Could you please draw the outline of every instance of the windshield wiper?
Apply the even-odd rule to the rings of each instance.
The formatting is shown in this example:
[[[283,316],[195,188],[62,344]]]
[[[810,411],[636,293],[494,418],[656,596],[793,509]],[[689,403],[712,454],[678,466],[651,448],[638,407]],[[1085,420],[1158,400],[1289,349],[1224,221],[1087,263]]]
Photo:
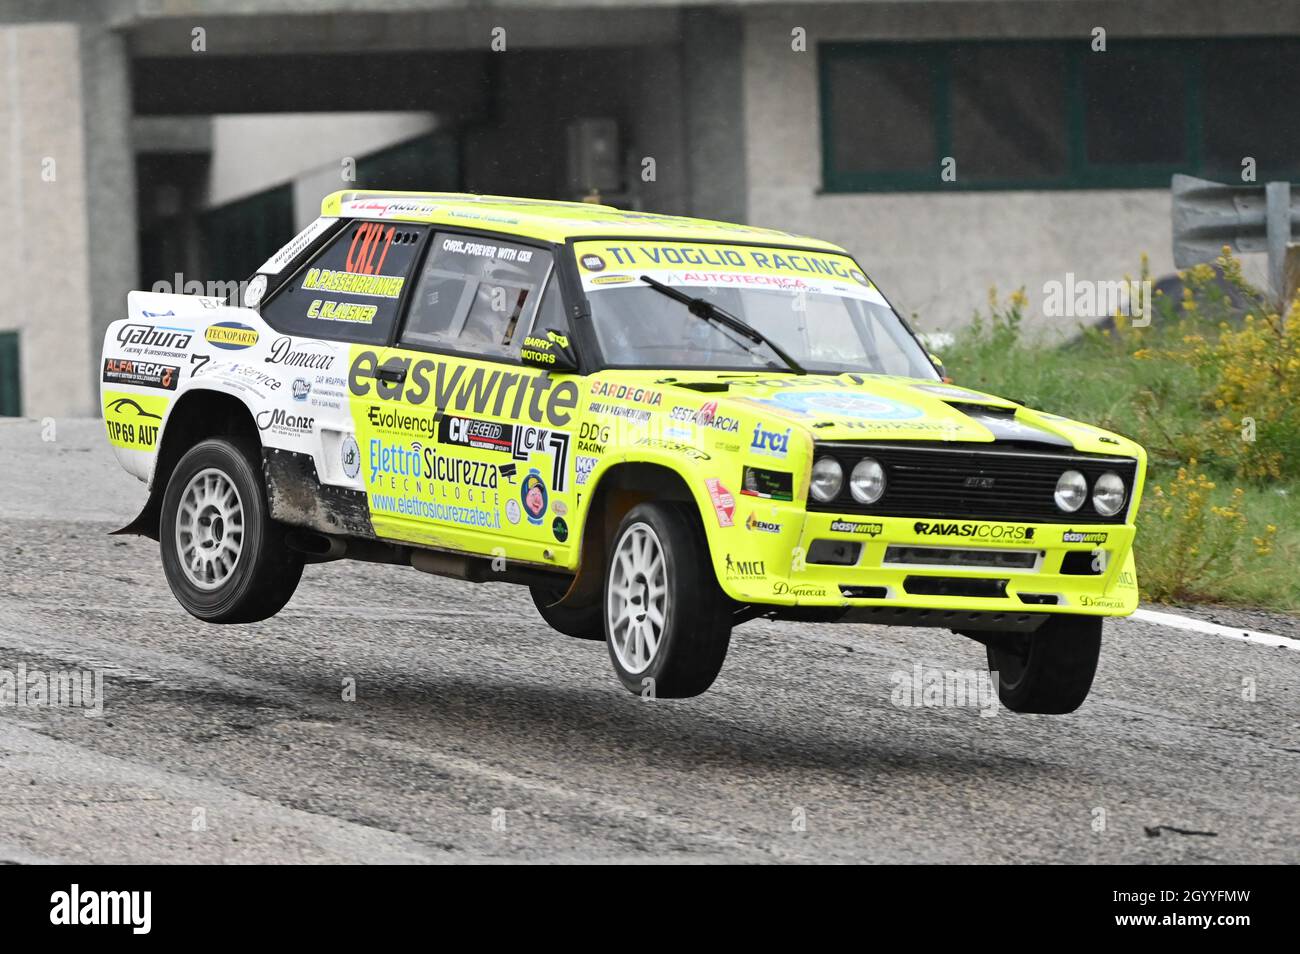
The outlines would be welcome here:
[[[799,374],[807,374],[806,370],[792,357],[766,335],[744,321],[703,298],[690,296],[679,290],[658,281],[646,275],[642,275],[639,279],[655,290],[686,306],[693,315],[724,326],[757,344],[765,345],[793,371]]]

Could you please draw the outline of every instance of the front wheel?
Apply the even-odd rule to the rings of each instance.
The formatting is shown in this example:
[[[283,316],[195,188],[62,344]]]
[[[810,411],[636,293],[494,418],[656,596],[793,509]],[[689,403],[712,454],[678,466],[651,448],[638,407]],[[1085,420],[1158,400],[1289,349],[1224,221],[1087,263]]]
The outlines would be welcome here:
[[[258,621],[274,615],[288,602],[301,578],[303,558],[285,546],[283,528],[271,519],[261,481],[254,464],[252,451],[224,439],[207,439],[195,445],[176,463],[163,496],[159,536],[164,571],[174,596],[191,615],[210,623],[241,623]]]
[[[604,588],[605,633],[611,659],[619,679],[628,690],[647,696],[678,698],[698,695],[710,687],[719,672],[727,652],[732,625],[732,606],[716,582],[703,533],[692,510],[666,503],[640,503],[623,518],[611,547]]]
[[[1000,633],[986,644],[989,669],[997,673],[998,694],[1003,705],[1011,711],[1025,713],[1062,714],[1074,711],[1083,703],[1090,691],[1100,654],[1102,618],[1060,615],[1050,617],[1033,633]]]

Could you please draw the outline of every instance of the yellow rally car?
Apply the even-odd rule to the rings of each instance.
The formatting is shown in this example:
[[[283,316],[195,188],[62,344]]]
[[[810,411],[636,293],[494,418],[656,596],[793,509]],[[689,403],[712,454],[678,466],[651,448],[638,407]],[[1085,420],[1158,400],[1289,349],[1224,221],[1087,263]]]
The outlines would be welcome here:
[[[777,231],[578,204],[468,195],[349,192],[328,196],[319,218],[264,264],[235,301],[135,291],[104,339],[102,401],[108,436],[123,467],[151,486],[145,510],[125,531],[160,539],[164,572],[178,601],[206,622],[249,622],[275,614],[291,597],[305,564],[343,558],[402,564],[461,579],[526,584],[547,623],[570,636],[606,640],[618,677],[630,691],[672,697],[702,693],[716,678],[734,626],[753,617],[943,627],[985,643],[1003,703],[1015,711],[1070,712],[1086,698],[1098,658],[1102,617],[1130,614],[1139,599],[1131,548],[1145,465],[1143,448],[1115,434],[947,383],[912,331],[843,248]]]

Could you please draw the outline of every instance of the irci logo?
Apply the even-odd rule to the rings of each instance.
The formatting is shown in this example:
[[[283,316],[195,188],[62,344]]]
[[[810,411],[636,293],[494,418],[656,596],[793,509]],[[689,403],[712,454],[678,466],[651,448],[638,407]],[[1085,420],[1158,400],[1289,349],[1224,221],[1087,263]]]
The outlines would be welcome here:
[[[1046,317],[1099,318],[1120,316],[1129,318],[1133,327],[1145,327],[1151,325],[1152,309],[1152,284],[1149,280],[1097,281],[1079,279],[1071,272],[1066,274],[1064,281],[1050,280],[1043,285],[1043,313]]]

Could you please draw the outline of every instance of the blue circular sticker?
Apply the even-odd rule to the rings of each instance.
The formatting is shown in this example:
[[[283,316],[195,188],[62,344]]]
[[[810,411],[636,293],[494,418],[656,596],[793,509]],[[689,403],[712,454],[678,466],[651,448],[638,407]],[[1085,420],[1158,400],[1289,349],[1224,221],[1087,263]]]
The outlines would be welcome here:
[[[778,393],[767,401],[773,405],[806,414],[815,415],[820,414],[844,416],[870,420],[908,420],[923,416],[921,408],[886,398],[850,392],[827,391]]]

